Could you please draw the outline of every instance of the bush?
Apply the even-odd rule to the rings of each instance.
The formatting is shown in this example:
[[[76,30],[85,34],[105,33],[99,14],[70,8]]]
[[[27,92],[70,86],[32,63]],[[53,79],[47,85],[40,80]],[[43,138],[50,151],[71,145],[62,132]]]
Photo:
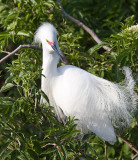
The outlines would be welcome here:
[[[130,147],[119,138],[117,143],[113,146],[105,142],[94,135],[85,134],[80,140],[80,132],[76,128],[76,122],[75,117],[73,118],[69,117],[66,124],[64,125],[58,122],[54,113],[53,107],[46,104],[40,105],[40,97],[42,96],[48,101],[47,97],[40,89],[41,66],[42,62],[41,56],[41,52],[33,49],[23,49],[19,51],[20,55],[12,57],[8,62],[9,64],[5,61],[1,66],[2,70],[0,80],[1,82],[0,99],[0,156],[1,160],[8,159],[29,159],[27,160],[36,159],[46,159],[50,160],[59,159],[68,159],[72,160],[83,159],[122,159],[129,160],[135,153]],[[92,26],[90,19],[91,17],[91,11],[97,14],[95,22],[103,28],[94,27],[94,31],[99,34],[104,41],[102,44],[98,45],[81,29],[70,22],[60,13],[57,3],[51,0],[38,2],[37,0],[23,2],[24,1],[16,0],[13,1],[0,1],[0,47],[1,51],[6,50],[10,52],[21,44],[32,44],[34,32],[41,23],[45,21],[49,21],[54,24],[59,32],[59,36],[58,38],[60,47],[71,64],[78,66],[94,74],[112,81],[120,82],[123,78],[121,71],[122,66],[127,65],[136,73],[137,71],[137,43],[138,31],[130,27],[135,24],[134,15],[126,19],[125,23],[121,23],[122,28],[119,32],[119,25],[121,20],[125,17],[135,14],[135,1],[129,1],[131,10],[126,14],[125,8],[118,10],[116,16],[113,15],[116,13],[116,8],[126,5],[125,1],[115,3],[114,0],[107,4],[107,1],[101,1],[108,6],[100,10],[102,4],[95,2],[95,6],[90,7],[90,1],[85,2],[81,0],[79,2],[75,1],[67,1],[63,3],[67,11],[74,16],[78,17],[89,26]],[[124,135],[125,139],[131,141],[133,145],[137,145],[137,135],[136,118],[135,118],[130,129],[126,131]],[[103,50],[102,46],[106,44],[110,46],[114,54],[112,55],[108,52]],[[70,10],[71,4],[79,4],[78,8],[83,10],[77,14],[76,9]],[[6,55],[3,52],[0,56],[1,58]],[[105,39],[108,35],[112,35],[110,37]],[[98,9],[100,12],[96,13]]]

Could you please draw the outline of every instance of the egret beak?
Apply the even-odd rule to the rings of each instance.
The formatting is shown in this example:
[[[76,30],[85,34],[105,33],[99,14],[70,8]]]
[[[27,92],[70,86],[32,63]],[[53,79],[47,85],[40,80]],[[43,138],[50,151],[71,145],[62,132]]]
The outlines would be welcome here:
[[[58,55],[62,62],[63,62],[63,60],[58,50],[55,42],[54,43],[47,40],[46,40],[48,43]]]

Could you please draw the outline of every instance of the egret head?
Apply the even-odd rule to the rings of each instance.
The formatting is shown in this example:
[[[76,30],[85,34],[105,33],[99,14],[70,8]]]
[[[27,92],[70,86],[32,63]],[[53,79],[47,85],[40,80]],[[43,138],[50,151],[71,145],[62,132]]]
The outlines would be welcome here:
[[[49,23],[46,22],[42,24],[37,30],[35,34],[35,39],[34,37],[35,42],[40,44],[41,42],[43,46],[43,48],[47,48],[45,49],[49,52],[47,53],[51,53],[51,54],[56,52],[62,61],[62,58],[60,54],[60,51],[57,40],[57,31],[53,25]]]

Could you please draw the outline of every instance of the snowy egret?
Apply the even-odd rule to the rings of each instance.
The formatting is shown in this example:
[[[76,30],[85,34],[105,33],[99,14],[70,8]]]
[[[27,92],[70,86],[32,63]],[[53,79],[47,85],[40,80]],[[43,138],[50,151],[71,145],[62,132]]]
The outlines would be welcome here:
[[[95,133],[97,136],[106,141],[113,143],[116,141],[116,136],[114,131],[113,124],[120,126],[124,126],[130,124],[132,117],[130,113],[135,109],[136,105],[133,88],[135,83],[132,77],[130,68],[124,67],[124,71],[126,78],[124,86],[121,86],[104,79],[91,74],[86,71],[75,66],[69,65],[64,65],[57,68],[57,64],[60,58],[62,60],[60,55],[60,51],[57,40],[57,31],[53,25],[49,23],[43,23],[37,30],[35,36],[35,41],[38,43],[42,43],[43,53],[42,75],[41,82],[41,88],[43,92],[45,92],[49,99],[50,105],[54,106],[57,115],[59,120],[65,121],[66,116],[76,117],[78,120],[78,126],[83,130],[81,131],[87,130]],[[46,100],[41,99],[41,104]]]

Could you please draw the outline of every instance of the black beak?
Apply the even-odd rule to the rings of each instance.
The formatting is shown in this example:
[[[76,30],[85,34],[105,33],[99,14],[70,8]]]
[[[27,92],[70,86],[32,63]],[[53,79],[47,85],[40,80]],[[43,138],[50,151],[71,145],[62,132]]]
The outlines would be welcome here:
[[[51,45],[51,46],[56,53],[57,53],[63,63],[63,60],[56,46],[56,44],[55,44]]]

